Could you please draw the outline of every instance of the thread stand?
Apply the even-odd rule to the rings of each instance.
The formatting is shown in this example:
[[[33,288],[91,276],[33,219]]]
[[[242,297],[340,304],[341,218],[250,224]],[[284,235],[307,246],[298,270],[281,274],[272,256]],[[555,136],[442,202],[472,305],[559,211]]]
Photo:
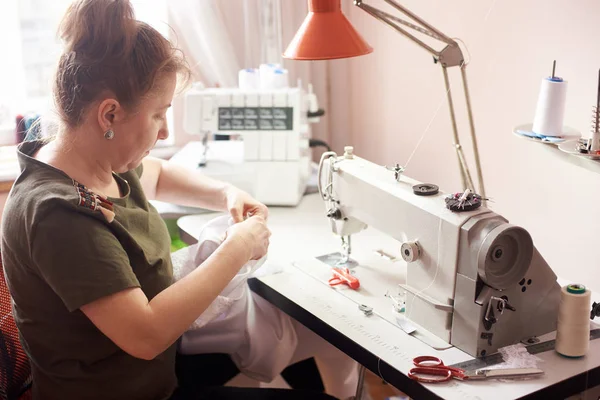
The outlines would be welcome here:
[[[560,150],[570,154],[584,158],[595,160],[600,160],[600,72],[599,70],[597,97],[596,105],[592,107],[591,130],[591,136],[587,139],[580,139],[574,143],[564,143],[558,146]]]
[[[527,140],[551,146],[542,146],[550,151],[557,151],[557,155],[566,161],[594,172],[600,173],[600,70],[599,73],[597,98],[596,105],[592,110],[591,133],[591,138],[587,139],[582,138],[580,132],[563,124],[562,134],[558,136],[550,136],[539,134],[534,132],[534,123],[524,124],[517,126],[513,128],[513,134],[518,137]],[[556,62],[555,60],[552,67],[552,75],[546,79],[552,81],[563,80],[555,76]],[[537,109],[536,111],[536,121],[537,119]]]

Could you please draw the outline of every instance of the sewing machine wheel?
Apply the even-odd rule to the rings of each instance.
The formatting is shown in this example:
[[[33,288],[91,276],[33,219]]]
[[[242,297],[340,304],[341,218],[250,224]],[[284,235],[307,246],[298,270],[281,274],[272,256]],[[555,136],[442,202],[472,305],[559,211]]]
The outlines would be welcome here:
[[[482,280],[489,286],[498,290],[503,290],[518,283],[525,275],[529,267],[533,254],[533,242],[528,232],[522,228],[508,224],[502,224],[491,231],[484,240],[478,254],[478,273]]]

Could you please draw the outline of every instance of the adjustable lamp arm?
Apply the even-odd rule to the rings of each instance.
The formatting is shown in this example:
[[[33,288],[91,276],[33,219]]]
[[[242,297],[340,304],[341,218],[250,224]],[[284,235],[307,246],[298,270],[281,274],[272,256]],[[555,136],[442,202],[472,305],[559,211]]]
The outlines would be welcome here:
[[[474,155],[478,179],[480,186],[478,192],[485,199],[485,191],[475,131],[470,98],[466,76],[466,65],[462,51],[456,41],[446,35],[394,0],[384,0],[400,12],[415,21],[418,25],[392,15],[367,4],[360,0],[354,0],[354,4],[378,20],[388,25],[432,54],[435,62],[439,62],[443,68],[444,77],[451,117],[455,145],[464,189],[470,188],[476,190],[459,140],[455,115],[448,77],[447,67],[460,66],[464,89]],[[405,27],[429,36],[447,45],[441,51],[437,51],[410,32]]]

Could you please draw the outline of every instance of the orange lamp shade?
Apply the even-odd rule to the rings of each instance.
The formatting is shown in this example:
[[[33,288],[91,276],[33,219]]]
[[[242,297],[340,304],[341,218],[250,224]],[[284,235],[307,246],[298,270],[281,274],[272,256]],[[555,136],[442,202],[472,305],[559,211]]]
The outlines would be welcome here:
[[[366,43],[343,14],[341,10],[340,0],[308,0],[309,13],[293,39],[283,54],[283,58],[301,60],[321,60],[354,57],[371,53],[374,49]]]

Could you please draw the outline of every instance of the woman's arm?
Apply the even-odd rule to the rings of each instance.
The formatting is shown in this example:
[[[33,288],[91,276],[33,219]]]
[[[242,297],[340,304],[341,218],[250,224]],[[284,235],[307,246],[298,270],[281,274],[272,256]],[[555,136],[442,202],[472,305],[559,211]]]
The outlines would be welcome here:
[[[127,289],[99,299],[81,307],[82,312],[108,337],[124,351],[137,358],[152,359],[172,345],[208,307],[247,261],[253,258],[262,257],[266,252],[269,234],[263,218],[253,217],[238,225],[250,225],[230,235],[205,262],[191,273],[160,293],[149,301],[140,288]]]
[[[227,211],[227,191],[232,189],[231,185],[210,178],[197,171],[186,168],[171,162],[152,157],[146,157],[143,162],[144,171],[141,178],[142,186],[147,197],[151,199],[174,203],[184,206],[191,206],[220,211]]]
[[[143,162],[144,170],[141,180],[142,186],[148,198],[188,206],[198,207],[218,211],[229,211],[235,222],[239,222],[249,215],[259,215],[266,219],[268,215],[268,210],[266,206],[252,198],[251,196],[229,184],[209,178],[198,171],[191,170],[173,163],[155,158],[147,157]]]

